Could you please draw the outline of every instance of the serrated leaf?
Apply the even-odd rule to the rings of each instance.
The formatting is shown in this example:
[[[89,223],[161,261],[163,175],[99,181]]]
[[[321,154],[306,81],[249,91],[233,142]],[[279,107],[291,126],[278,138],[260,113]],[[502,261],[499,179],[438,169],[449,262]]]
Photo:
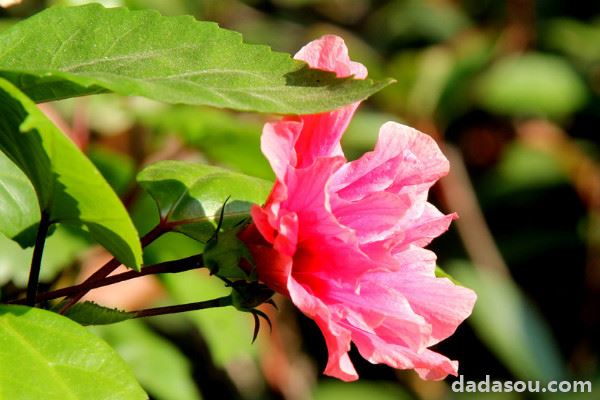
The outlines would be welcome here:
[[[133,313],[128,312],[117,309],[105,307],[90,301],[84,301],[86,302],[77,303],[70,308],[65,315],[67,317],[80,324],[85,326],[90,325],[106,325],[124,321],[134,317]]]
[[[129,368],[110,346],[84,328],[65,317],[49,311],[21,306],[10,306],[2,305],[0,309],[0,399],[35,399],[54,400],[77,399],[107,399],[124,400],[147,399],[146,395],[134,378]]]
[[[220,168],[203,164],[178,161],[163,161],[151,165],[138,174],[138,182],[156,201],[162,223],[166,224],[173,230],[183,233],[199,241],[206,242],[212,237],[222,208],[225,203],[223,228],[230,228],[248,217],[251,205],[264,202],[271,188],[272,184],[264,180],[233,172]]]
[[[243,44],[240,34],[219,28],[216,23],[195,21],[192,17],[164,17],[153,11],[132,11],[122,8],[107,9],[97,4],[78,7],[56,7],[45,10],[0,34],[0,75],[13,82],[36,101],[46,101],[75,96],[112,91],[125,95],[139,95],[166,102],[216,106],[244,110],[290,114],[314,113],[336,108],[365,98],[389,84],[390,80],[375,82],[368,80],[338,79],[331,73],[308,69],[306,64],[292,59],[287,54],[274,52],[265,46]]]
[[[157,400],[199,400],[201,397],[194,383],[192,376],[192,367],[189,360],[172,344],[155,333],[139,320],[132,320],[119,324],[92,328],[94,332],[98,334],[112,346],[131,367],[137,378],[146,390]]]
[[[4,153],[0,151],[0,233],[12,238],[36,225],[40,219],[40,214],[35,191],[31,183],[27,177]]]
[[[138,268],[141,262],[141,248],[138,236],[126,210],[114,192],[95,167],[59,129],[42,113],[32,101],[9,82],[0,78],[0,148],[28,177],[36,191],[40,209],[49,214],[51,222],[78,225],[83,224],[94,239],[102,245],[126,266]],[[31,236],[25,236],[22,232],[12,238],[20,239],[20,245],[31,245]]]

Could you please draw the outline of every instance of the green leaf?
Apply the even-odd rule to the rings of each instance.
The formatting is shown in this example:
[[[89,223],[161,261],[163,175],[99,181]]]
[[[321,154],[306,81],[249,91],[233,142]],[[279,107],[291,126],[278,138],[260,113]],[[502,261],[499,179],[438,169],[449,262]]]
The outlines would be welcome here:
[[[91,236],[128,267],[139,267],[141,260],[141,249],[137,233],[122,203],[95,167],[59,129],[42,113],[32,101],[9,82],[0,78],[0,148],[28,177],[36,191],[40,209],[48,212],[53,223],[59,222],[78,226],[82,224],[90,231]],[[31,236],[26,236],[27,230],[12,238],[20,239],[21,245],[31,245]]]
[[[166,102],[216,106],[244,110],[290,114],[314,113],[336,108],[365,98],[389,84],[391,80],[376,82],[369,80],[337,79],[334,74],[308,69],[306,64],[292,59],[287,54],[274,52],[265,46],[243,44],[240,34],[219,28],[216,23],[195,21],[192,17],[164,17],[153,11],[132,11],[122,8],[107,9],[96,4],[70,8],[58,7],[48,9],[12,27],[0,35],[0,75],[13,82],[38,102],[111,91],[124,95],[139,95]]]
[[[0,233],[12,238],[36,225],[40,219],[40,213],[34,188],[25,174],[2,152],[0,152]]]
[[[544,382],[563,379],[566,375],[558,348],[547,326],[537,310],[512,280],[483,269],[477,269],[465,262],[456,262],[447,268],[466,285],[477,292],[478,298],[472,314],[468,320],[473,326],[478,335],[515,376],[521,379],[538,380]]]
[[[231,228],[249,216],[250,206],[255,203],[260,204],[264,202],[271,188],[272,184],[264,180],[236,173],[220,168],[203,164],[175,161],[163,161],[151,165],[138,174],[138,182],[156,201],[162,223],[168,224],[172,229],[204,242],[208,241],[214,232],[221,209],[227,200],[224,212],[223,229]]]
[[[110,308],[102,306],[90,301],[79,303],[77,303],[68,310],[65,316],[80,324],[85,326],[90,325],[106,325],[124,321],[132,318],[135,314],[116,309]]]
[[[85,399],[121,399],[125,400],[146,399],[146,395],[134,378],[126,364],[111,347],[81,326],[58,314],[43,310],[21,306],[5,306],[0,306],[0,398],[5,399],[42,399],[46,400]]]
[[[452,276],[443,269],[440,267],[436,265],[435,272],[435,276],[438,278],[446,278],[453,282],[455,284],[460,286],[464,286]]]
[[[496,64],[481,77],[477,92],[478,99],[481,104],[490,110],[497,113],[521,116],[543,116],[555,118],[561,118],[569,115],[583,105],[588,94],[586,86],[570,65],[560,58],[548,55],[530,53],[523,55],[504,58]]]
[[[141,320],[131,320],[115,325],[95,327],[91,330],[98,334],[112,346],[131,367],[136,377],[147,391],[157,400],[197,400],[201,398],[192,378],[192,367],[188,359],[181,354],[175,346],[150,330]]]

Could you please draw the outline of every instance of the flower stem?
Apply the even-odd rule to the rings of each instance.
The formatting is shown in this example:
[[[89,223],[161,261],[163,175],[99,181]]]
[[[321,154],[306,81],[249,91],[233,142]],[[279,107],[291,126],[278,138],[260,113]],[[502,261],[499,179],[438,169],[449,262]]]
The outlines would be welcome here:
[[[136,315],[132,318],[138,318],[162,315],[186,312],[203,309],[220,307],[231,306],[231,296],[226,296],[220,298],[199,302],[190,303],[172,306],[168,306],[146,309],[132,312]]]
[[[73,296],[83,291],[87,292],[93,289],[148,275],[167,273],[176,273],[204,267],[202,255],[195,255],[186,258],[168,261],[144,267],[139,272],[132,270],[115,275],[109,276],[103,279],[80,283],[80,284],[38,294],[36,298],[36,303],[66,296]],[[24,304],[23,300],[16,300],[8,302],[10,304]]]
[[[33,252],[27,290],[26,304],[29,306],[34,306],[37,293],[43,252],[48,231],[51,224],[49,214],[43,210],[41,217],[36,237],[34,250]]]
[[[105,278],[122,264],[115,258],[113,258],[104,265],[84,281],[82,284],[88,284],[92,282],[101,280]],[[162,223],[159,223],[141,239],[141,243],[142,247],[147,246],[162,235],[170,230],[168,226]],[[62,314],[66,313],[69,309],[91,290],[91,289],[81,291],[67,299],[66,304],[60,309],[59,313]]]

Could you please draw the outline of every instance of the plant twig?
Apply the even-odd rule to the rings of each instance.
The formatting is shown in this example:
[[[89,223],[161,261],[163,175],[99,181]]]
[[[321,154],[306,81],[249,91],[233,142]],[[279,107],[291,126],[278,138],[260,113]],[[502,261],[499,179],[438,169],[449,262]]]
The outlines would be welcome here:
[[[162,315],[186,312],[203,309],[230,306],[231,304],[231,296],[225,296],[220,298],[199,302],[190,303],[172,306],[168,306],[146,309],[132,312],[136,315],[132,318],[138,318]]]
[[[177,273],[199,268],[204,267],[202,255],[195,255],[188,257],[147,266],[142,268],[140,272],[132,270],[98,280],[80,283],[80,284],[38,294],[36,298],[36,303],[67,296],[73,296],[83,291],[87,292],[97,288],[148,275],[152,275],[166,273]],[[7,302],[10,304],[24,304],[24,299]]]
[[[46,239],[50,225],[51,225],[49,213],[45,212],[42,212],[40,222],[38,227],[32,259],[27,289],[26,305],[30,306],[34,306],[37,293],[39,278],[40,274],[42,257]]]
[[[88,284],[92,282],[101,280],[105,278],[122,264],[115,258],[113,258],[84,281],[82,284]],[[145,247],[151,243],[162,235],[170,230],[169,227],[162,223],[160,223],[156,226],[141,239],[141,246]],[[61,314],[65,313],[86,294],[90,290],[84,290],[69,298],[59,312]]]

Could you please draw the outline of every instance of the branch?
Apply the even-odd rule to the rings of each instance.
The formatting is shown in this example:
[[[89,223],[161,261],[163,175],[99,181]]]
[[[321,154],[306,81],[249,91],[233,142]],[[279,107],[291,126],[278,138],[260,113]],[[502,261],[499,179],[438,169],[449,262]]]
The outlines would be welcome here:
[[[87,284],[104,279],[122,264],[115,258],[113,258],[93,274],[85,280],[82,284]],[[165,224],[160,223],[156,226],[141,239],[141,244],[144,248],[162,235],[170,230]],[[70,297],[58,313],[62,314],[65,313],[86,294],[90,290],[86,290],[77,293],[76,295]]]
[[[202,255],[195,255],[189,257],[165,262],[147,266],[142,268],[140,272],[132,270],[98,280],[80,283],[80,284],[51,291],[39,294],[36,298],[37,303],[67,296],[74,296],[82,292],[86,293],[93,289],[110,285],[124,281],[137,278],[148,275],[152,275],[166,273],[177,273],[204,267]],[[7,302],[10,304],[24,304],[24,299]]]
[[[178,305],[153,308],[136,311],[132,313],[136,315],[132,318],[138,318],[162,315],[186,312],[203,309],[220,307],[231,306],[231,296],[226,296],[219,298],[200,302],[190,303]]]
[[[32,259],[27,289],[26,305],[34,307],[36,299],[43,252],[48,231],[51,224],[49,214],[44,210],[41,215],[41,219],[38,228],[33,255],[32,254]]]

